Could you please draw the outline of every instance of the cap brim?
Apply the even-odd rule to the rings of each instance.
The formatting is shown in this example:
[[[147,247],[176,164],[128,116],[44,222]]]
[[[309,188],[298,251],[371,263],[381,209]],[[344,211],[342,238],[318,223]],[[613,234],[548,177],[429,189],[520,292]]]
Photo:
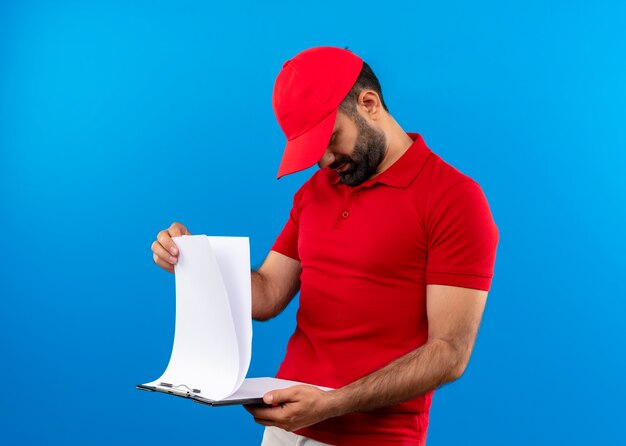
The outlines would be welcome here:
[[[330,141],[332,133],[335,123],[338,109],[336,109],[311,129],[298,137],[288,141],[285,147],[279,168],[277,178],[306,169],[316,164],[322,157]]]

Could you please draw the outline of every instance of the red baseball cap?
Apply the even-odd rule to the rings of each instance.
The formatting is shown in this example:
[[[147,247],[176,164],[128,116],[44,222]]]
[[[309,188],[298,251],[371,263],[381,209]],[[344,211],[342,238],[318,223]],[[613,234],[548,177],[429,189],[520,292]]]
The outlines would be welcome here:
[[[279,124],[288,140],[283,155],[278,174],[278,178],[310,167],[317,163],[325,152],[332,134],[339,105],[354,85],[361,71],[363,64],[363,60],[348,50],[334,47],[316,47],[303,51],[285,63],[275,82],[273,94],[273,108]]]

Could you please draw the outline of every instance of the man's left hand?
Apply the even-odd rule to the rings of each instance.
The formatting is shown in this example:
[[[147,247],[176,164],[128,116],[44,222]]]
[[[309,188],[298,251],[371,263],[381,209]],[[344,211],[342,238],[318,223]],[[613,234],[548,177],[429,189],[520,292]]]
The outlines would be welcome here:
[[[333,416],[334,407],[333,403],[334,399],[330,392],[324,391],[310,385],[298,385],[284,389],[271,391],[264,395],[264,402],[272,407],[253,405],[244,406],[253,416],[257,423],[267,426],[275,426],[290,432],[312,425]]]

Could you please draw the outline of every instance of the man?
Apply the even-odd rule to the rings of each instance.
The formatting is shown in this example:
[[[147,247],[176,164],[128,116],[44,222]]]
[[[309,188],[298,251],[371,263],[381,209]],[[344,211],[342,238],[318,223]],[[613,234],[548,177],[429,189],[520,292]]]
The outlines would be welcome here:
[[[297,325],[277,377],[334,388],[328,393],[306,384],[265,394],[266,407],[247,407],[257,422],[267,426],[263,445],[292,444],[336,444],[340,445],[425,444],[433,389],[461,377],[469,360],[491,282],[498,235],[486,200],[478,184],[434,155],[419,134],[407,134],[389,114],[378,81],[368,65],[350,51],[321,46],[304,51],[285,64],[277,78],[273,98],[275,114],[288,140],[279,170],[279,177],[318,164],[320,169],[297,191],[288,221],[260,269],[252,273],[252,315],[256,320],[267,320],[279,314],[300,289]],[[159,234],[152,246],[155,263],[172,272],[178,252],[170,237],[189,234],[184,225],[177,223]]]

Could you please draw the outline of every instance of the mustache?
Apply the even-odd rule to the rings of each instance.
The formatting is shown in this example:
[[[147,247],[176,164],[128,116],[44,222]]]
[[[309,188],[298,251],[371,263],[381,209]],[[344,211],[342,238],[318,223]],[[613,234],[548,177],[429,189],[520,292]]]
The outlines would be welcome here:
[[[348,156],[345,156],[345,155],[338,158],[337,157],[333,163],[329,165],[329,168],[334,170],[335,169],[341,166],[342,164],[347,163],[353,162],[353,160]]]

